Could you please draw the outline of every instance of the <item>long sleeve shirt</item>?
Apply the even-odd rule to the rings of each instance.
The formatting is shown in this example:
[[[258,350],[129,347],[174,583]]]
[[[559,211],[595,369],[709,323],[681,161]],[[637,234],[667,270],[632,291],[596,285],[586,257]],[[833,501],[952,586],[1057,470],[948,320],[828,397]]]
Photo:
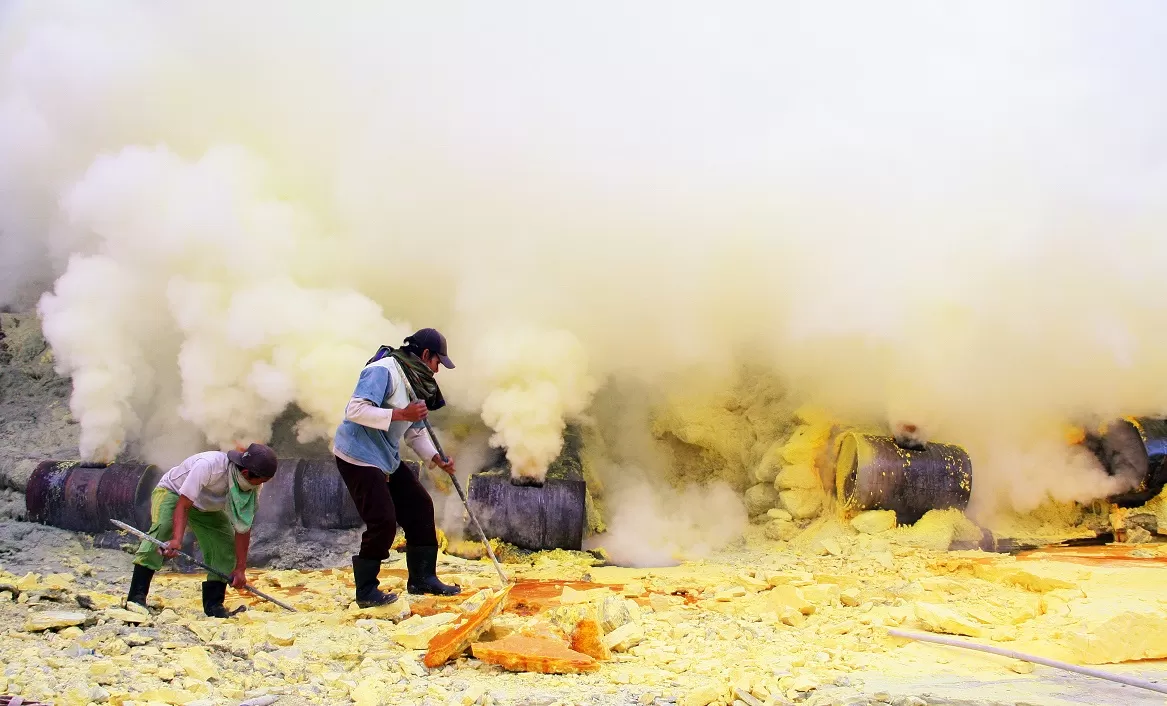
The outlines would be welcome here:
[[[403,438],[423,461],[430,463],[437,452],[425,431],[424,422],[392,421],[393,410],[405,408],[409,402],[404,383],[404,374],[397,362],[389,356],[368,365],[362,370],[352,397],[346,406],[344,420],[338,427],[333,444],[333,454],[350,463],[378,468],[387,475],[393,473],[400,464],[400,444]]]

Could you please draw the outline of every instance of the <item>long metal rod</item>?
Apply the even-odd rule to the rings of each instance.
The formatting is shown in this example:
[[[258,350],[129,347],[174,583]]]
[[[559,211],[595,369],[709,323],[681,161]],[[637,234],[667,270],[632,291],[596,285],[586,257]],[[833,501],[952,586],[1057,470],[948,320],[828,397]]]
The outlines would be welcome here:
[[[123,530],[154,544],[160,548],[164,547],[165,543],[125,523],[112,519],[111,523]],[[292,607],[260,591],[249,584],[245,584],[244,588],[253,594],[286,609],[292,612],[299,612]],[[204,569],[222,578],[230,585],[230,580],[229,576],[197,560],[180,550],[175,550],[177,554],[189,560]]]
[[[923,633],[912,632],[888,628],[888,634],[902,638],[975,650],[1047,666],[1161,693],[1167,693],[1167,686],[1151,681],[1076,665],[1069,663],[981,644]]]
[[[455,474],[449,474],[455,488],[484,545],[485,549],[504,585],[510,582],[494,554],[488,539],[475,514],[470,507],[466,496]],[[429,436],[443,463],[449,461],[440,444],[427,417],[423,422]],[[418,400],[407,378],[402,375],[410,402]]]

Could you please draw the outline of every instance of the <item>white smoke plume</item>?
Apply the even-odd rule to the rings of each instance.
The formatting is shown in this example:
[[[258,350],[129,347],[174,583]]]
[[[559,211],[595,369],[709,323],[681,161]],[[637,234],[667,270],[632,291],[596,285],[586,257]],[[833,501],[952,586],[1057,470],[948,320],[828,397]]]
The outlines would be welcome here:
[[[505,448],[513,479],[542,480],[548,467],[562,452],[565,420],[578,417],[584,412],[598,385],[589,375],[586,354],[578,340],[568,331],[513,331],[505,335],[489,335],[476,345],[477,356],[471,361],[473,374],[483,382],[482,419],[496,432],[490,439],[491,446]]]
[[[748,523],[746,511],[739,497],[727,483],[714,481],[704,485],[691,484],[679,489],[643,482],[629,485],[616,493],[607,532],[585,543],[603,548],[615,565],[641,568],[678,565],[683,561],[703,558],[741,536]]]
[[[726,373],[739,354],[767,363],[805,399],[850,416],[913,421],[937,439],[966,445],[974,457],[979,501],[1028,507],[1049,492],[1083,498],[1108,491],[1103,473],[1059,444],[1061,423],[1167,412],[1167,327],[1161,307],[1167,90],[1157,71],[1167,57],[1161,3],[887,4],[758,3],[716,10],[695,3],[464,5],[419,9],[387,4],[294,6],[273,2],[172,4],[41,1],[0,4],[0,305],[40,300],[45,330],[63,371],[73,375],[85,455],[105,458],[149,430],[196,431],[217,445],[266,437],[272,418],[293,401],[308,413],[301,437],[332,433],[360,366],[377,347],[425,324],[444,330],[459,368],[440,377],[452,403],[480,409],[524,473],[533,474],[558,447],[559,430],[610,374],[678,382]],[[156,454],[175,454],[183,443],[150,442]]]

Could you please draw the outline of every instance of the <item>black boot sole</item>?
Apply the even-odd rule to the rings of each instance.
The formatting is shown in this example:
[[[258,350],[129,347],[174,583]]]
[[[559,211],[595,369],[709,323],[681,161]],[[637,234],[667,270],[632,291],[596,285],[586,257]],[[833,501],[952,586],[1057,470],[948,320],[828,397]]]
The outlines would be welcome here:
[[[458,595],[461,591],[460,587],[451,585],[450,589],[431,589],[423,587],[408,586],[407,590],[410,595],[425,595],[448,596]]]
[[[395,593],[384,594],[387,598],[384,600],[356,600],[357,606],[362,609],[381,607],[393,604],[397,601],[398,597]]]

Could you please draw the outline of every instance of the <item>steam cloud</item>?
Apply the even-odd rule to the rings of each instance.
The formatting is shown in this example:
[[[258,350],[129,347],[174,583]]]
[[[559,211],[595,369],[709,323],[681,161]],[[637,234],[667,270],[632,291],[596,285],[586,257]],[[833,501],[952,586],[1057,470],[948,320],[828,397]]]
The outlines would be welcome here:
[[[597,6],[491,4],[404,11],[388,5],[286,7],[277,3],[88,4],[40,0],[0,5],[0,305],[38,306],[61,370],[73,376],[85,456],[108,459],[130,439],[150,437],[152,461],[172,461],[203,437],[220,446],[267,437],[273,418],[292,401],[310,415],[298,430],[304,439],[332,433],[360,365],[376,348],[426,324],[444,329],[459,367],[441,378],[453,403],[479,410],[521,474],[537,476],[558,451],[564,421],[585,412],[598,385],[617,372],[653,385],[725,374],[743,355],[771,366],[802,397],[852,418],[912,421],[933,437],[968,446],[978,470],[973,502],[1027,509],[1046,497],[1086,499],[1109,491],[1104,473],[1061,443],[1061,424],[1167,411],[1167,325],[1163,313],[1165,159],[1164,9],[1159,2],[851,5],[843,12],[817,2],[717,9],[681,3]]]

